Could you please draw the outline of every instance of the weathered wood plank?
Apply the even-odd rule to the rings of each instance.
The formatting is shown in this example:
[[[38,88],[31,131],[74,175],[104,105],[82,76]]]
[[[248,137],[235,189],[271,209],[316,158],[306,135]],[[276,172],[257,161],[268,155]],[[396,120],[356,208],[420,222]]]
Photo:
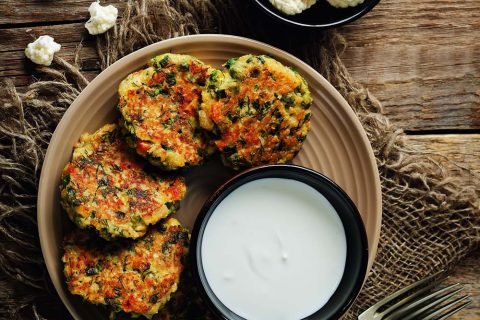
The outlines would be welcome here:
[[[409,143],[413,145],[420,150],[427,153],[438,153],[446,158],[454,161],[459,165],[480,175],[480,134],[463,134],[461,135],[411,135],[407,137]],[[446,283],[455,283],[459,282],[465,284],[465,289],[463,293],[471,296],[473,301],[471,305],[461,312],[448,319],[457,320],[476,320],[480,319],[480,276],[479,272],[480,260],[480,249],[474,252],[464,260],[460,262]],[[458,170],[457,166],[451,166],[452,169]]]
[[[373,45],[379,42],[386,44],[395,44],[414,45],[426,43],[449,46],[453,42],[458,45],[469,45],[478,42],[478,34],[472,31],[477,31],[480,24],[480,3],[476,0],[421,0],[417,1],[401,0],[381,0],[379,4],[363,18],[343,27],[342,30],[348,33],[349,44],[356,47]]]
[[[341,32],[346,36],[349,46],[344,54],[343,59],[354,78],[362,83],[383,102],[387,115],[401,127],[411,131],[451,129],[480,129],[480,42],[480,0],[423,0],[419,1],[397,0],[382,0],[376,8],[365,17],[350,25],[341,28]]]
[[[42,1],[34,0],[20,0],[16,1],[10,0],[5,0],[0,7],[0,26],[5,25],[9,25],[35,23],[61,23],[77,21],[87,21],[89,17],[88,8],[93,0],[63,0],[60,2],[53,0]],[[101,5],[112,4],[121,10],[125,5],[125,1],[117,0],[104,0]]]
[[[464,292],[461,294],[468,294],[472,299],[472,304],[462,311],[449,318],[451,320],[476,320],[480,319],[480,286],[479,277],[480,255],[480,250],[479,249],[461,262],[457,267],[447,282],[448,284],[460,283],[464,283]]]
[[[480,174],[480,134],[464,134],[440,135],[437,134],[433,135],[411,135],[407,137],[407,142],[426,153],[439,154],[450,160],[454,161],[459,167],[455,166],[451,166],[451,169],[458,170],[460,168],[464,168]]]
[[[72,23],[72,24],[48,26],[29,27],[0,30],[0,38],[2,41],[0,44],[0,78],[11,78],[17,86],[25,86],[33,81],[32,72],[35,66],[24,55],[24,50],[27,44],[41,35],[47,34],[53,36],[55,41],[61,44],[62,48],[58,55],[73,64],[75,51],[80,44],[82,44],[80,65],[83,70],[92,73],[98,74],[99,70],[99,65],[95,48],[95,38],[86,31],[83,23]]]

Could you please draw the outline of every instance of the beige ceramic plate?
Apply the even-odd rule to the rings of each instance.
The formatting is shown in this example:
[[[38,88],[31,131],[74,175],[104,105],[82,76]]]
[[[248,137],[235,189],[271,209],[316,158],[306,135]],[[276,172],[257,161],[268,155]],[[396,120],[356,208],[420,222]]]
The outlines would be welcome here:
[[[237,57],[248,53],[267,54],[287,65],[294,66],[308,81],[313,97],[314,102],[311,131],[302,150],[294,160],[294,163],[314,169],[330,177],[346,191],[356,204],[361,214],[367,230],[369,245],[369,269],[371,266],[377,249],[381,220],[381,194],[379,176],[371,147],[360,123],[345,100],[326,80],[313,69],[298,59],[287,53],[265,44],[244,38],[222,35],[195,35],[168,40],[148,46],[121,59],[96,77],[78,97],[65,114],[52,137],[44,162],[39,188],[38,201],[38,223],[41,245],[48,272],[61,298],[74,317],[78,319],[89,319],[100,318],[100,314],[96,308],[69,294],[64,282],[61,258],[63,233],[73,227],[59,205],[59,182],[63,167],[70,160],[73,146],[83,132],[92,132],[116,118],[117,87],[121,80],[130,73],[144,66],[151,57],[166,52],[191,54],[214,66],[219,66],[231,57]],[[200,208],[208,195],[221,183],[231,176],[232,172],[215,163],[211,163],[188,172],[187,179],[189,190],[178,214],[179,219],[184,225],[191,227]]]

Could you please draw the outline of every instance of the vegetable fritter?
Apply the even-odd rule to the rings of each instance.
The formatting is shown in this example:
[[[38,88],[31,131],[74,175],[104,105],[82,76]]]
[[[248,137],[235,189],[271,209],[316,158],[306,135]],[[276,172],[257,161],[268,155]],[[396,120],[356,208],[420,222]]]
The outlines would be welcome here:
[[[198,123],[198,108],[201,101],[201,93],[207,79],[212,70],[209,66],[191,56],[167,53],[160,55],[150,60],[147,68],[133,73],[121,82],[118,90],[120,99],[118,107],[123,118],[121,123],[124,128],[128,144],[153,164],[166,170],[170,170],[199,165],[210,154],[214,151],[213,145],[207,142]]]
[[[89,302],[109,306],[116,312],[125,312],[150,318],[158,312],[170,298],[171,294],[177,290],[178,282],[184,266],[184,262],[188,249],[189,235],[174,218],[168,218],[164,223],[154,226],[142,239],[106,242],[96,238],[89,233],[78,229],[66,236],[64,244],[64,254],[62,260],[64,264],[64,273],[68,288],[72,294],[79,295]]]
[[[191,270],[187,267],[191,266],[187,264],[180,278],[177,291],[171,295],[171,298],[165,306],[159,310],[159,312],[152,317],[152,320],[212,320],[217,319],[206,304],[202,297],[201,293],[197,286]],[[135,318],[132,314],[122,313],[110,313],[110,319],[123,320],[135,320]]]
[[[156,223],[176,210],[186,191],[183,177],[170,175],[150,175],[144,169],[144,164],[136,159],[136,155],[129,150],[122,138],[119,127],[114,124],[108,124],[92,134],[86,134],[82,135],[79,142],[75,145],[72,160],[64,168],[60,189],[61,193],[61,203],[72,221],[80,228],[94,228],[105,240],[117,237],[136,238],[143,236],[147,230],[147,226]]]
[[[213,132],[215,144],[221,152],[225,163],[235,168],[277,163],[284,163],[290,161],[300,150],[310,128],[311,107],[312,99],[306,80],[296,72],[270,57],[263,55],[256,56],[246,55],[239,58],[231,59],[225,62],[223,71],[214,71],[209,77],[202,96],[203,100],[199,113],[200,126]]]

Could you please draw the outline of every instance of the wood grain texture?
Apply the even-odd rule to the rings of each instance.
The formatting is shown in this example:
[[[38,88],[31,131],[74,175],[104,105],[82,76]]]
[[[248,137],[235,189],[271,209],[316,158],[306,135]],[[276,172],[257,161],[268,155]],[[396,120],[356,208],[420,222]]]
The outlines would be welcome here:
[[[480,288],[479,281],[480,273],[479,269],[480,263],[480,249],[479,249],[461,262],[450,277],[446,282],[450,284],[459,283],[464,283],[464,290],[461,295],[468,294],[472,300],[472,304],[467,307],[462,311],[449,318],[451,320],[476,320],[480,319]]]
[[[47,24],[72,22],[87,21],[89,17],[88,7],[94,0],[64,0],[60,1],[56,0],[20,0],[16,1],[10,0],[3,0],[0,9],[0,26],[12,26],[26,24],[35,24],[42,23]],[[112,4],[121,10],[125,5],[124,1],[107,1],[102,1],[102,5]]]
[[[456,134],[454,135],[415,135],[407,137],[409,143],[424,152],[434,154],[439,154],[450,160],[454,161],[461,167],[472,171],[480,175],[480,134]],[[467,294],[471,296],[473,303],[464,310],[448,319],[455,320],[480,320],[480,248],[458,264],[446,283],[452,284],[460,282],[464,284],[464,290],[461,294]],[[459,170],[459,168],[452,165],[450,168],[454,170]]]
[[[383,103],[387,115],[401,127],[410,131],[456,129],[480,129],[480,1],[476,0],[382,0],[377,7],[363,18],[352,24],[341,28],[341,32],[346,35],[349,46],[344,54],[343,59],[354,78],[358,79]]]
[[[412,135],[408,136],[408,143],[415,146],[419,150],[426,153],[439,154],[445,157],[446,159],[451,160],[457,164],[456,166],[451,165],[450,169],[458,171],[464,169],[470,170],[480,175],[480,134],[457,134],[441,135],[437,134],[433,135],[427,134],[429,135]]]
[[[24,51],[26,45],[41,35],[47,34],[53,37],[62,47],[58,55],[73,64],[75,52],[81,43],[81,53],[82,59],[79,63],[81,69],[86,73],[88,78],[92,79],[100,71],[95,46],[95,40],[93,36],[89,35],[85,28],[83,23],[73,23],[60,26],[56,25],[46,26],[26,27],[0,30],[0,57],[0,79],[4,78],[8,78],[12,80],[16,86],[22,87],[26,86],[35,79],[31,76],[36,66],[31,62],[25,58]],[[41,78],[41,75],[36,74],[35,78]]]

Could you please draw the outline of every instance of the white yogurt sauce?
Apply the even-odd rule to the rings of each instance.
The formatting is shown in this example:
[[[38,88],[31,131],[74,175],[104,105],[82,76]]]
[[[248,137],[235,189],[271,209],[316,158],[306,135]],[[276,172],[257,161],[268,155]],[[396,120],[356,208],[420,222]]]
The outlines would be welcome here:
[[[335,210],[324,196],[308,185],[294,180],[279,178],[266,178],[250,182],[236,189],[219,204],[208,221],[204,233],[201,249],[203,266],[207,281],[218,299],[233,312],[244,318],[252,320],[297,320],[309,316],[324,306],[334,292],[340,282],[344,270],[346,258],[346,240],[344,228]]]

